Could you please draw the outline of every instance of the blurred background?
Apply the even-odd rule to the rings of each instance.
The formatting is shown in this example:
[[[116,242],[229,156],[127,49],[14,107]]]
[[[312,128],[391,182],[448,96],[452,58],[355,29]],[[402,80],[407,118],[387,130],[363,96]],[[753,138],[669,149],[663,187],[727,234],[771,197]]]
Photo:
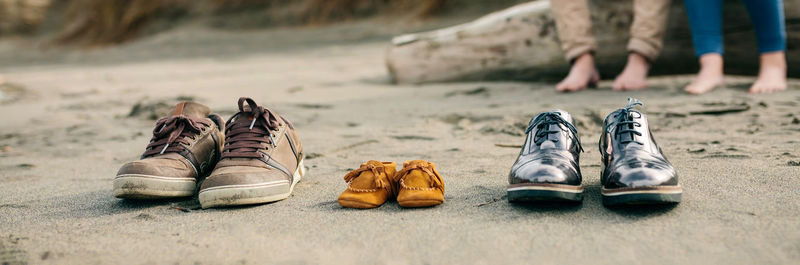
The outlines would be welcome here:
[[[224,56],[294,47],[374,41],[387,41],[393,36],[403,33],[429,30],[466,22],[491,12],[526,2],[521,0],[300,0],[93,0],[0,0],[0,41],[0,67],[8,67],[66,62],[105,62],[145,60],[167,56],[194,57]],[[592,6],[596,34],[601,44],[598,56],[604,76],[613,76],[624,66],[623,49],[632,17],[630,1],[588,0]],[[757,73],[757,57],[752,27],[740,0],[725,0],[726,71],[731,74],[753,75]],[[654,75],[692,73],[697,69],[682,1],[673,2],[664,52],[652,71]],[[530,71],[483,76],[479,79],[556,80],[568,70],[562,60]],[[785,0],[790,66],[795,60],[795,50],[798,43],[797,26],[800,19],[800,0]],[[87,50],[104,49],[139,41],[149,39],[150,43],[126,48],[126,55],[103,53],[86,53]],[[286,29],[286,32],[275,31],[258,35],[260,29]],[[800,76],[800,71],[790,67],[790,77]],[[255,33],[249,37],[233,33],[242,31]],[[548,29],[554,30],[554,25],[547,25]]]

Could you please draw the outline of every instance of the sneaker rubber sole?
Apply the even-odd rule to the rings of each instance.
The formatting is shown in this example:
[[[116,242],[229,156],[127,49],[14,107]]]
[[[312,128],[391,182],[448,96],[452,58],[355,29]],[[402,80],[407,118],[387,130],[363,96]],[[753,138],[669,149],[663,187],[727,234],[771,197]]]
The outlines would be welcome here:
[[[278,201],[288,198],[293,191],[294,187],[306,173],[302,159],[298,164],[291,183],[287,180],[245,185],[232,185],[215,187],[199,191],[198,198],[202,208],[220,207],[241,205],[260,204]]]
[[[627,188],[611,189],[600,189],[604,206],[629,205],[642,205],[665,204],[678,204],[681,200],[682,190],[681,186],[660,186],[656,187]]]
[[[193,196],[197,188],[197,182],[193,179],[183,179],[149,175],[134,174],[117,175],[113,181],[113,192],[115,197],[129,199],[158,199],[182,197],[186,197]]]
[[[583,198],[583,187],[581,186],[559,184],[541,183],[522,183],[509,185],[507,189],[507,198],[509,202],[581,202]]]

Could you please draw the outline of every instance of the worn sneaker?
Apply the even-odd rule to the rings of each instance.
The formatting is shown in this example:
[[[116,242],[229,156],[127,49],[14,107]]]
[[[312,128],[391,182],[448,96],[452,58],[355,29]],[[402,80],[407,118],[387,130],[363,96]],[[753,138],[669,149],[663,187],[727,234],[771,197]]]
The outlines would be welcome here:
[[[380,206],[395,195],[395,186],[392,181],[397,171],[395,162],[383,162],[372,160],[362,164],[358,169],[352,171],[345,175],[344,179],[348,184],[347,189],[339,196],[338,201],[341,206],[351,208],[359,208],[363,209],[370,208],[374,208]]]
[[[438,205],[444,202],[444,183],[442,178],[436,169],[434,163],[429,162],[422,160],[405,161],[402,170],[396,174],[393,180],[397,188],[397,200],[399,205],[403,207],[425,207]]]
[[[210,114],[209,107],[193,102],[182,102],[177,105],[172,114],[157,121],[152,138],[140,160],[127,163],[120,168],[113,182],[113,187],[114,196],[119,198],[148,199],[193,196],[196,190],[198,180],[212,170],[221,153],[224,140],[224,135],[220,128],[224,127],[224,120],[218,114]]]
[[[203,208],[238,205],[257,204],[278,201],[289,197],[295,185],[304,174],[302,145],[293,125],[287,120],[273,112],[255,103],[252,99],[243,97],[238,100],[239,111],[228,120],[226,127],[226,139],[221,158],[213,171],[202,183],[198,197],[200,203]]]
[[[657,146],[649,127],[646,115],[635,109],[636,105],[643,105],[639,100],[629,98],[627,106],[613,112],[606,117],[604,124],[605,129],[599,143],[604,168],[601,178],[602,187],[601,192],[604,205],[639,204],[663,204],[678,203],[681,199],[682,189],[678,182],[678,177],[676,171]]]
[[[540,113],[531,120],[526,131],[527,136],[520,153],[509,174],[509,185],[507,189],[508,202],[543,201],[559,201],[578,202],[582,201],[583,196],[582,177],[579,165],[579,155],[583,150],[570,114],[560,109],[547,112]]]

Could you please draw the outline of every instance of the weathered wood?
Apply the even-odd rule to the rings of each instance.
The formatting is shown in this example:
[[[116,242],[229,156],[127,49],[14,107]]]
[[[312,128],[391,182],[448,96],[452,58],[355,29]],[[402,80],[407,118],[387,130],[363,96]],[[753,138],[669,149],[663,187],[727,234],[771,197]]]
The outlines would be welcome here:
[[[50,6],[51,0],[0,0],[0,36],[11,33],[16,33],[30,31],[40,24],[45,17],[47,8]]]
[[[559,46],[555,25],[550,10],[549,0],[540,0],[514,6],[488,15],[468,23],[433,31],[399,36],[394,38],[387,52],[386,64],[392,78],[398,83],[417,83],[466,80],[555,80],[563,76],[569,67]],[[630,1],[589,0],[595,35],[598,41],[597,61],[602,75],[607,78],[613,77],[624,65],[627,53],[625,48],[629,37],[629,27],[632,20],[632,5]],[[754,33],[745,9],[739,0],[727,0],[724,6],[724,31],[726,50],[726,72],[733,74],[757,74],[758,60]],[[679,74],[692,73],[697,70],[697,61],[694,55],[688,23],[682,1],[674,1],[671,12],[662,55],[654,64],[651,74]],[[800,18],[800,0],[785,0],[787,23],[789,65],[800,61],[800,51],[793,48],[798,42],[800,27],[797,23]],[[800,69],[789,69],[789,76],[800,77]]]

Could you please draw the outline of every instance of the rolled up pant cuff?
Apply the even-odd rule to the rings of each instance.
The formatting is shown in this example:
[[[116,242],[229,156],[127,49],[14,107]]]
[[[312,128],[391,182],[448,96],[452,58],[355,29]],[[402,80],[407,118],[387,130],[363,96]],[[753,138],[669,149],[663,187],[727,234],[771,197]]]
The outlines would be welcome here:
[[[660,53],[660,48],[655,47],[647,42],[636,38],[631,38],[626,49],[630,52],[634,52],[641,55],[651,62],[657,58]]]
[[[584,54],[589,53],[594,53],[596,49],[597,48],[591,45],[584,45],[582,46],[578,46],[565,51],[565,56],[568,62],[572,62],[579,57]]]

